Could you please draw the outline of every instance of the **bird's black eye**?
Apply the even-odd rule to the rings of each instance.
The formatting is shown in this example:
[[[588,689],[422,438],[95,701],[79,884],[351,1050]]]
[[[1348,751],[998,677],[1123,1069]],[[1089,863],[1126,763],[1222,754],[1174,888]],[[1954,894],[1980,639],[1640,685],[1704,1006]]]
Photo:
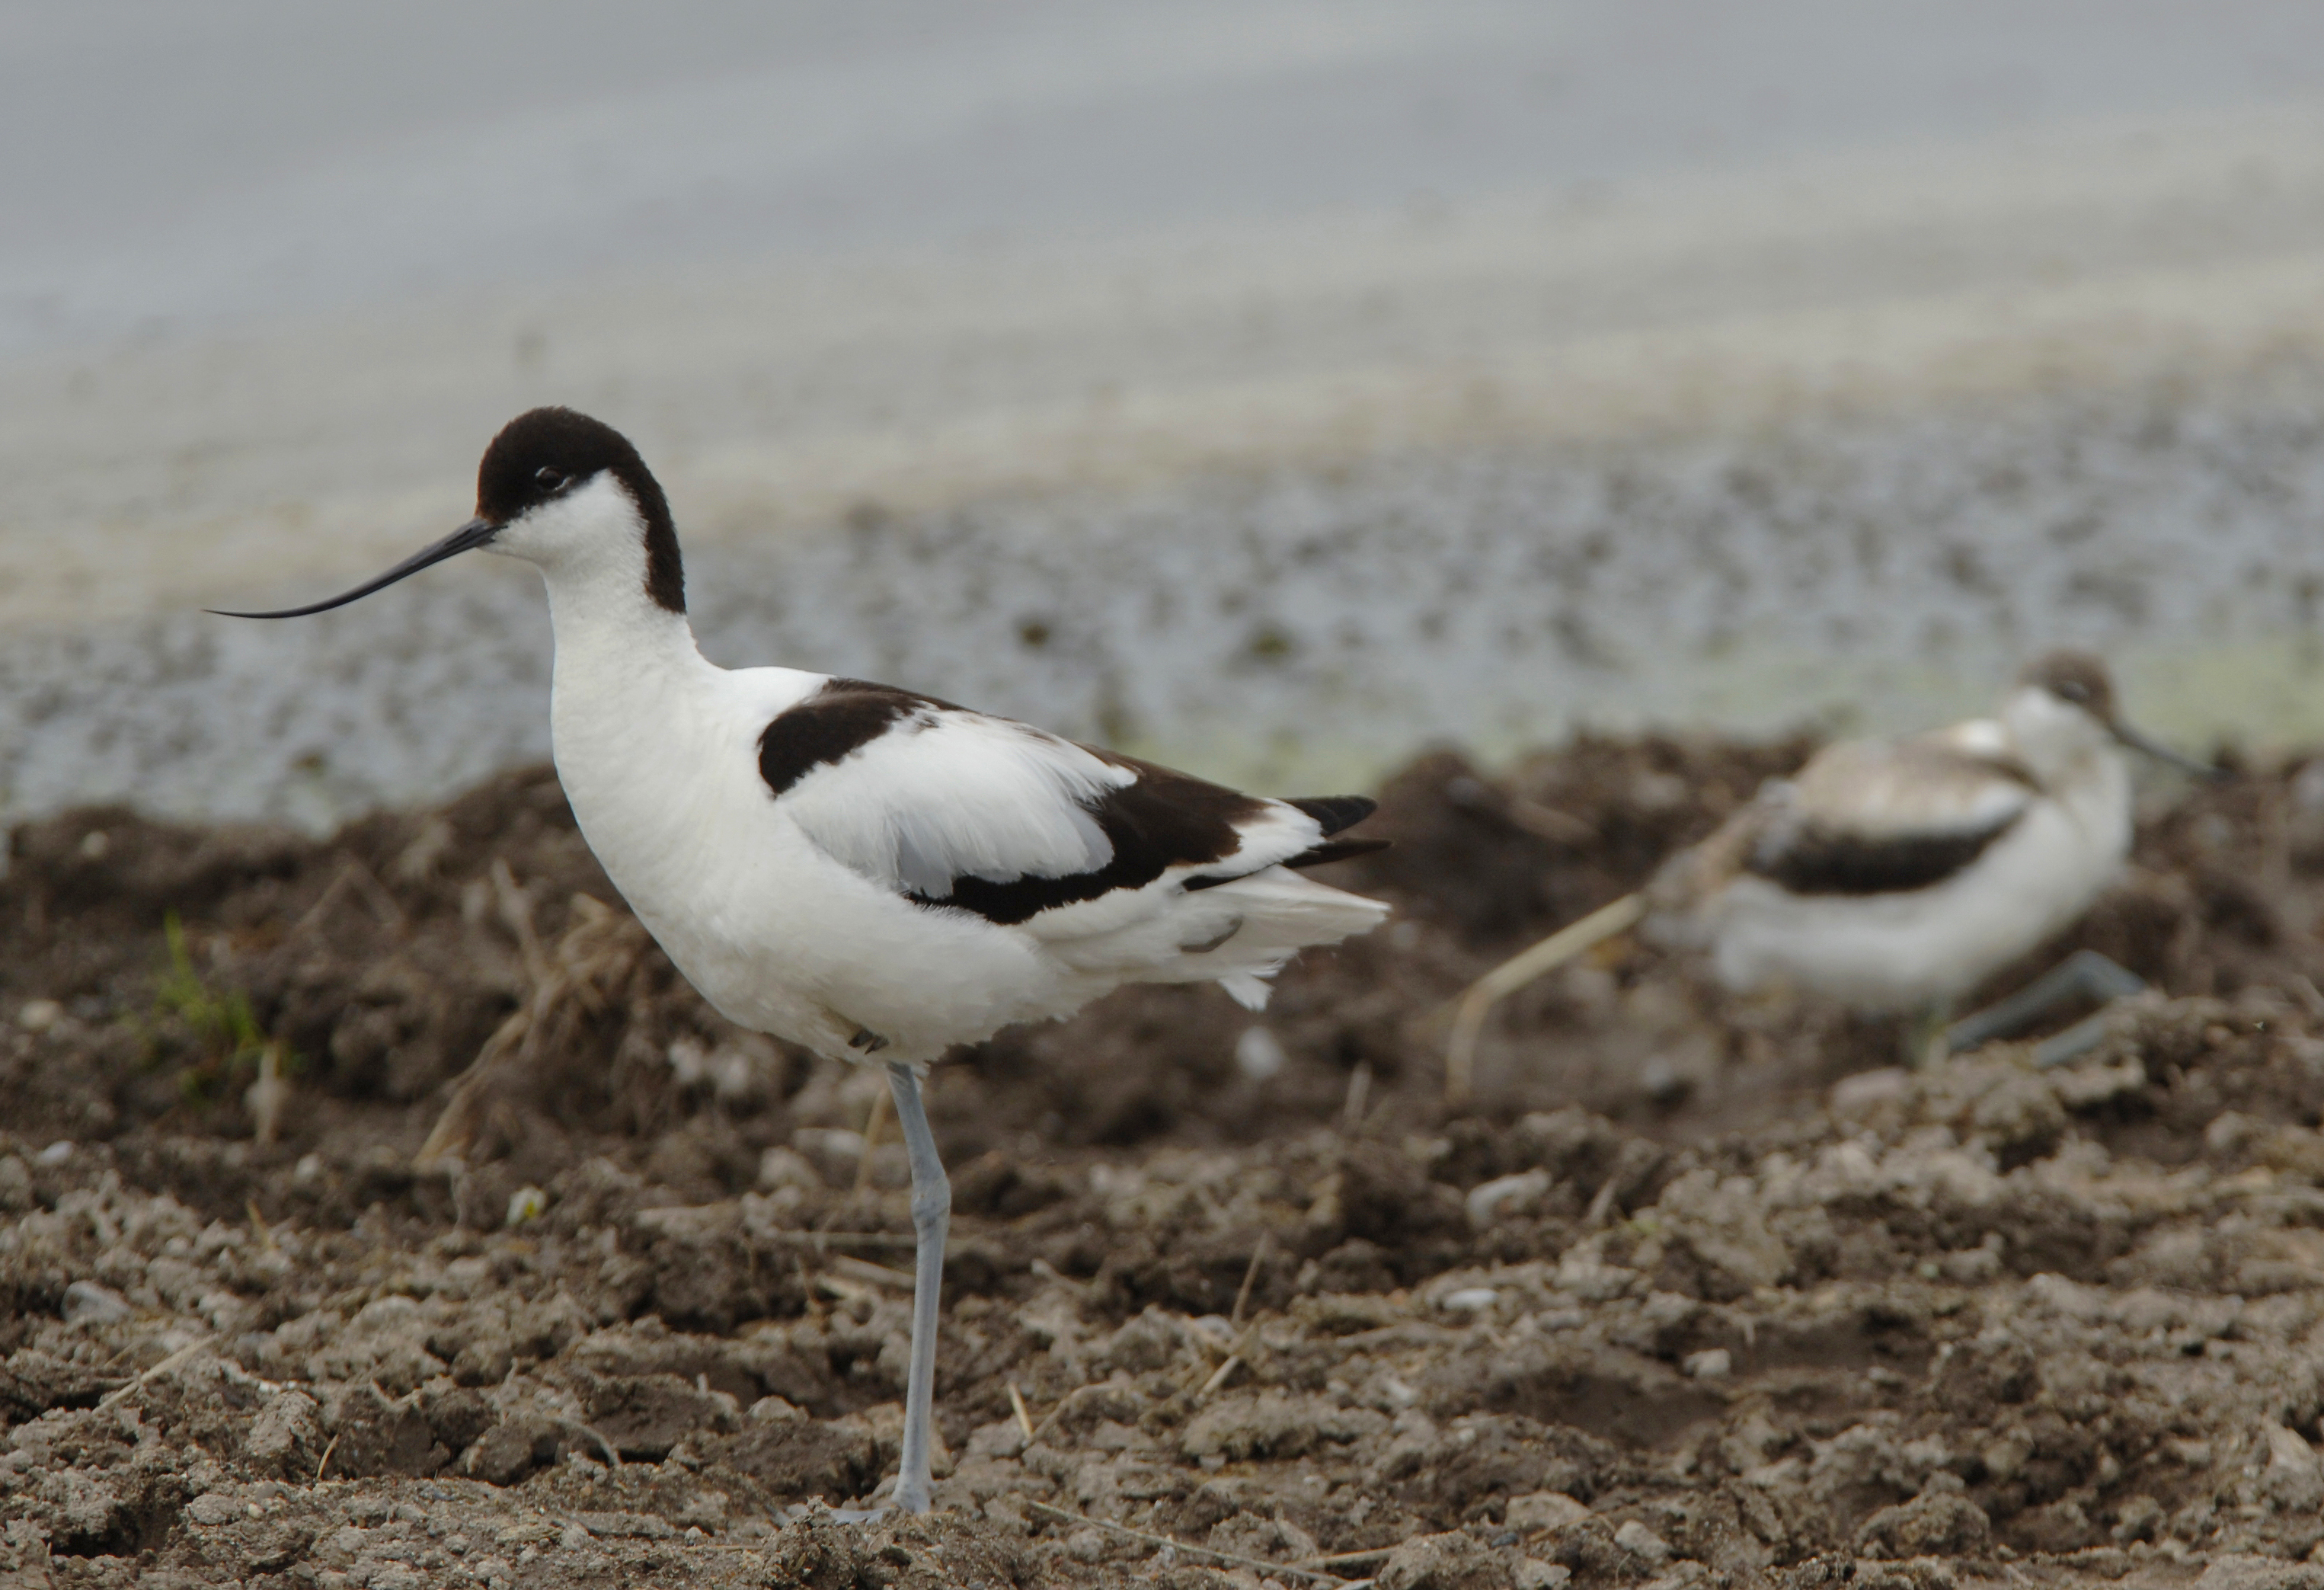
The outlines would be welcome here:
[[[566,484],[566,476],[553,466],[542,466],[535,474],[536,482],[544,488],[552,491],[559,489]]]
[[[2077,704],[2086,704],[2089,698],[2089,692],[2086,684],[2074,680],[2065,680],[2053,687],[2053,693],[2065,700]]]

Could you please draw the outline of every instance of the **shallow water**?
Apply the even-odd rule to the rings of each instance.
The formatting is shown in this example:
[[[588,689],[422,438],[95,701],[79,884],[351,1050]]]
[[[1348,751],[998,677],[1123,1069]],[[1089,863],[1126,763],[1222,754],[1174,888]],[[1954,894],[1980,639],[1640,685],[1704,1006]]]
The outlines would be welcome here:
[[[1448,739],[1497,755],[1585,725],[1703,724],[1747,733],[1803,723],[1895,728],[1978,706],[2027,654],[2055,643],[2091,644],[2116,660],[2132,714],[2195,746],[2219,734],[2278,743],[2324,736],[2316,624],[2324,576],[2324,366],[2290,360],[2233,378],[1792,425],[1753,437],[1384,456],[1335,469],[1221,474],[1148,490],[986,499],[943,512],[862,510],[776,552],[719,542],[691,559],[690,589],[706,652],[732,667],[771,661],[901,683],[1277,791],[1363,786],[1417,744]],[[182,816],[269,818],[318,829],[371,805],[436,799],[509,763],[546,755],[549,642],[544,606],[529,572],[472,559],[326,617],[259,626],[191,613],[0,642],[0,784],[16,814],[103,798]]]

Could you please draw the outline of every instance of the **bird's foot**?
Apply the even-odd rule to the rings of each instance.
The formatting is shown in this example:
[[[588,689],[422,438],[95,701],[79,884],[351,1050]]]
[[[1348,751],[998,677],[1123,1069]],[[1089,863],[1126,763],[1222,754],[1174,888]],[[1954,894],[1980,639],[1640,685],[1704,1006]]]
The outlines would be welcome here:
[[[890,1474],[879,1482],[859,1505],[835,1508],[819,1499],[776,1510],[782,1521],[788,1522],[814,1518],[842,1524],[873,1524],[892,1517],[923,1514],[933,1510],[925,1478],[917,1488],[904,1484],[900,1474]]]
[[[865,1028],[860,1028],[848,1041],[850,1048],[868,1054],[874,1053],[890,1046],[890,1040]]]

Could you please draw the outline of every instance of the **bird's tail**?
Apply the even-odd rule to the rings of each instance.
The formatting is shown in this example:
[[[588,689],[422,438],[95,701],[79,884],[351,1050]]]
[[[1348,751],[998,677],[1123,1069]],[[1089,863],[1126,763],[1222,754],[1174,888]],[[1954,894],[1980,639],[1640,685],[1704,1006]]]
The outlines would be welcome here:
[[[1230,938],[1203,956],[1184,957],[1187,981],[1214,980],[1240,1003],[1255,1012],[1265,1007],[1270,993],[1269,979],[1302,948],[1333,944],[1378,926],[1391,909],[1384,902],[1319,883],[1282,867],[1272,867],[1219,887],[1214,894],[1232,901],[1242,924]]]

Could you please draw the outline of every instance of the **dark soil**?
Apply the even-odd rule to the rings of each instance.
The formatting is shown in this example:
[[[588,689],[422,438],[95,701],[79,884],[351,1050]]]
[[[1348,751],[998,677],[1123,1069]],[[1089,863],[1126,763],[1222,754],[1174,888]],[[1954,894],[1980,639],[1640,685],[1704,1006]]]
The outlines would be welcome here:
[[[1969,1578],[2324,1585],[2304,1558],[2324,1539],[2324,775],[2296,760],[2155,794],[2125,883],[1997,990],[2078,945],[2101,948],[2153,982],[2084,1062],[2043,1075],[2012,1044],[1907,1075],[1895,1027],[1784,999],[1722,996],[1657,949],[1620,940],[1511,1000],[1489,1033],[1471,1108],[1442,1105],[1442,1008],[1470,978],[1538,935],[1628,890],[1809,746],[1588,739],[1494,779],[1439,753],[1393,779],[1371,827],[1397,846],[1338,871],[1398,906],[1388,929],[1291,968],[1262,1020],[1209,989],[1125,990],[1069,1023],[1006,1033],[936,1072],[930,1105],[956,1185],[938,1379],[939,1512],[850,1525],[815,1507],[871,1499],[896,1458],[909,1232],[900,1150],[861,1136],[880,1084],[731,1028],[705,1007],[618,904],[545,770],[508,775],[437,811],[369,818],[328,841],[82,810],[13,834],[0,908],[0,1585],[1944,1585]],[[493,1056],[457,1098],[458,1158],[428,1171],[412,1161],[480,1050]],[[271,1045],[289,1088],[265,1142],[259,1058]]]

